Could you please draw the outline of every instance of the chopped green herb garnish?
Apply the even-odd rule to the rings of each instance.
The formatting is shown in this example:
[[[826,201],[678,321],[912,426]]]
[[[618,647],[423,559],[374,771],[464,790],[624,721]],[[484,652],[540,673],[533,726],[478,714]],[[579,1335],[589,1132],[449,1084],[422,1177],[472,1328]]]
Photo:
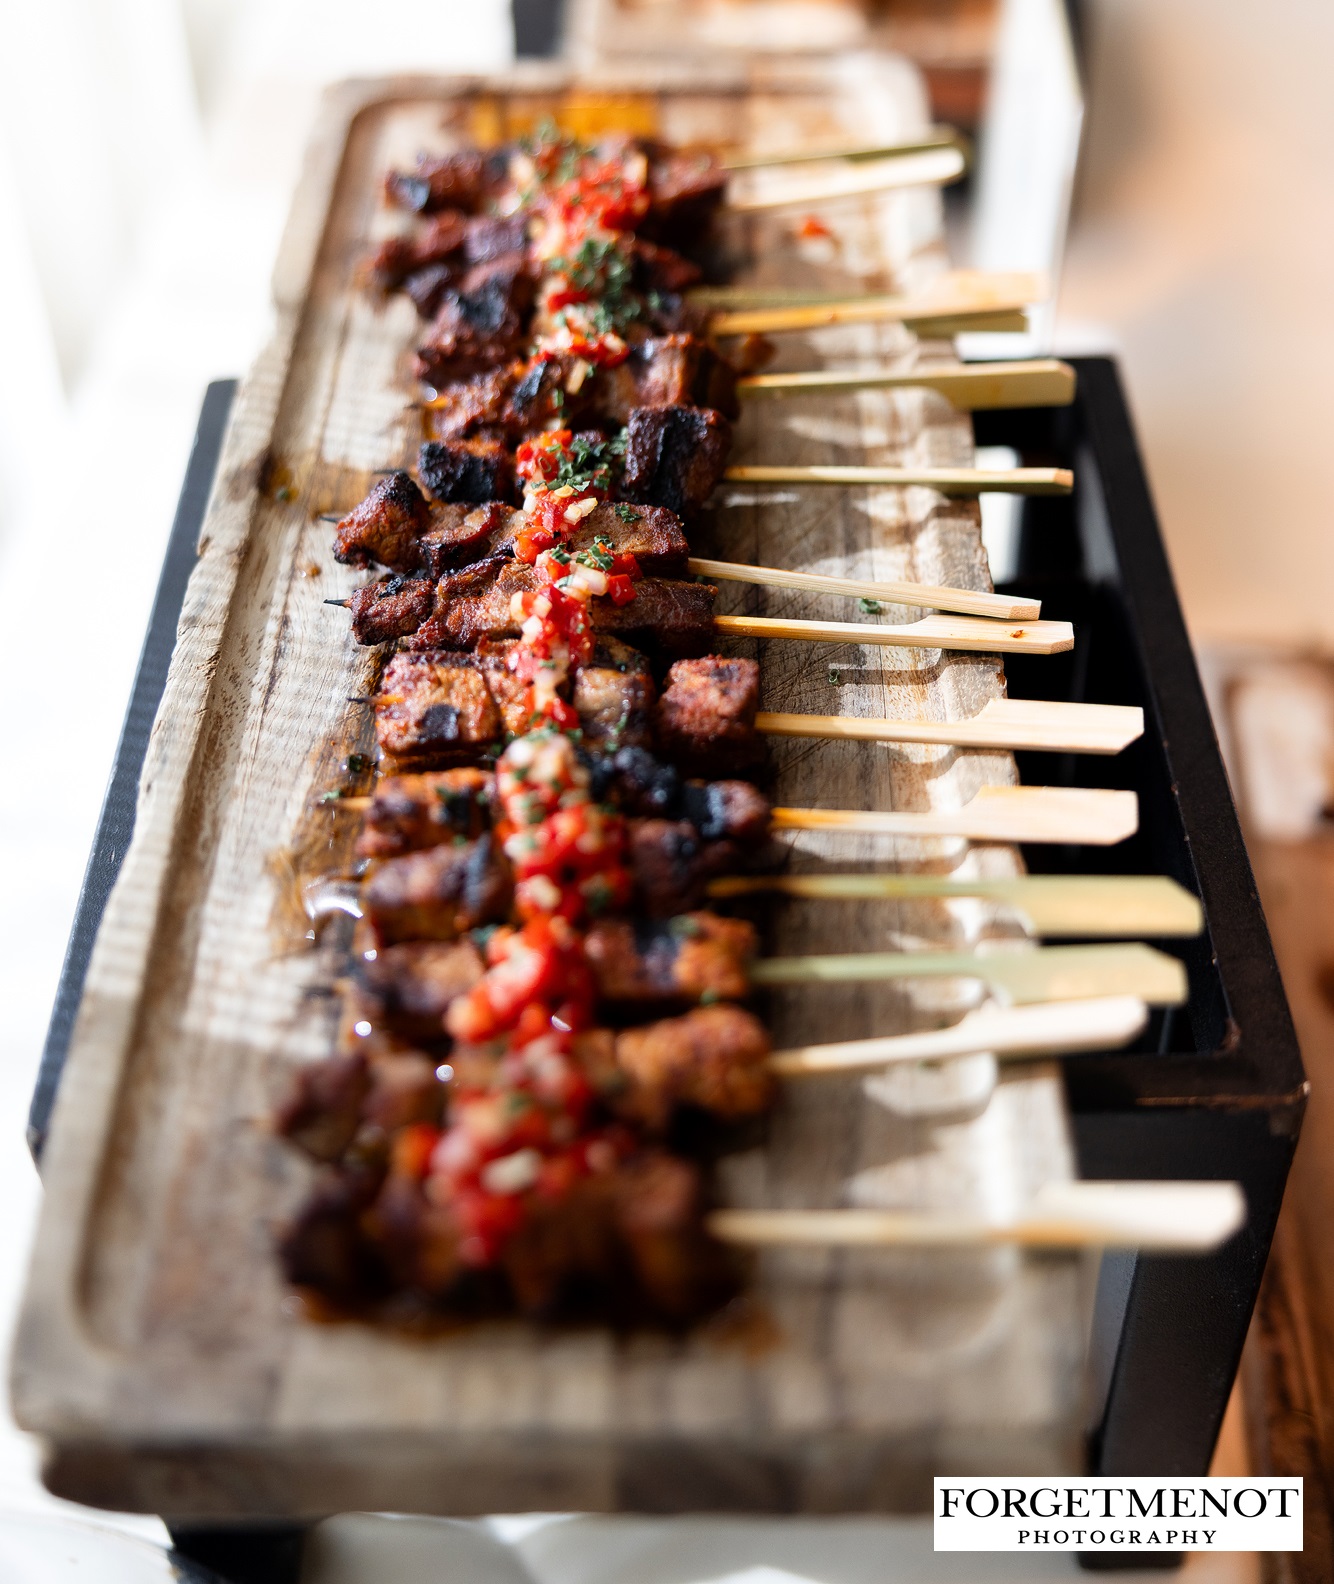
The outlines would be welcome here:
[[[625,502],[617,502],[614,509],[619,519],[628,524],[637,520],[637,514],[634,508]]]
[[[841,670],[837,667],[831,665],[828,669],[828,678],[830,685],[837,687],[842,685],[842,679]]]
[[[369,766],[369,761],[367,757],[359,753],[353,753],[348,755],[345,763],[345,767],[348,773],[355,775],[363,773]]]
[[[881,610],[881,605],[879,601],[871,598],[863,597],[858,600],[859,607],[864,613],[871,614],[878,614]]]
[[[334,789],[323,792],[319,799],[319,803],[326,804],[333,803],[339,801],[347,794],[341,789]]]

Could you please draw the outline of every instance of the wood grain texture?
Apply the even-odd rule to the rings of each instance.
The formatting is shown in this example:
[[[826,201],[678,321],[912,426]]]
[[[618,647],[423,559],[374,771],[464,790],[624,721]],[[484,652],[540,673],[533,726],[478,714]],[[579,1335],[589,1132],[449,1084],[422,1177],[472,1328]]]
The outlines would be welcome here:
[[[275,274],[276,334],[238,398],[144,774],[134,841],[100,932],[45,1159],[47,1194],[12,1373],[17,1416],[48,1441],[47,1483],[76,1500],[182,1516],[313,1513],[365,1507],[457,1513],[535,1509],[859,1510],[919,1505],[934,1471],[1053,1468],[1076,1459],[1081,1343],[1074,1262],[1001,1250],[928,1254],[765,1253],[747,1310],[685,1339],[492,1325],[427,1339],[301,1320],[284,1294],[272,1252],[273,1229],[303,1194],[309,1169],[265,1123],[294,1066],[331,1048],[338,944],[308,945],[292,885],[322,849],[335,861],[356,822],[317,805],[367,724],[348,696],[365,693],[373,663],[322,600],[349,592],[357,575],[333,564],[323,511],[358,500],[371,472],[412,454],[404,363],[415,325],[406,301],[377,306],[356,288],[356,264],[394,222],[377,207],[378,175],[426,143],[511,132],[557,103],[563,80],[537,70],[502,83],[402,81],[347,86],[329,99]],[[1072,1171],[1060,1090],[1049,1068],[1011,1066],[994,1090],[947,1066],[899,1105],[869,1102],[855,1079],[795,1086],[776,1114],[767,1145],[727,1162],[726,1199],[740,1207],[831,1206],[845,1202],[969,1209],[1023,1198]],[[920,490],[786,492],[735,492],[714,523],[706,554],[841,575],[988,589],[977,507]],[[676,139],[777,141],[916,129],[926,111],[901,63],[655,79],[638,94],[618,71],[613,117]],[[775,643],[762,650],[765,709],[943,720],[970,716],[1004,690],[995,656]],[[920,388],[751,404],[737,433],[740,460],[964,465],[973,457],[969,419]],[[739,224],[753,282],[913,291],[944,268],[937,197],[913,191],[842,206],[835,246],[798,253],[787,221],[756,215]],[[1016,774],[1006,753],[778,740],[776,791],[785,803],[947,811]],[[963,950],[996,928],[993,909],[972,901],[792,902],[772,909],[770,949],[780,954],[921,944]],[[932,1026],[972,1006],[979,987],[955,982],[774,991],[775,1043],[789,1046]],[[797,870],[898,865],[930,872],[1016,874],[1012,849],[803,832],[792,838]],[[901,327],[839,327],[785,344],[784,366],[948,357],[948,345],[917,346]],[[729,609],[756,615],[838,617],[836,599],[752,586],[727,591]],[[583,88],[565,109],[595,121],[608,104]]]

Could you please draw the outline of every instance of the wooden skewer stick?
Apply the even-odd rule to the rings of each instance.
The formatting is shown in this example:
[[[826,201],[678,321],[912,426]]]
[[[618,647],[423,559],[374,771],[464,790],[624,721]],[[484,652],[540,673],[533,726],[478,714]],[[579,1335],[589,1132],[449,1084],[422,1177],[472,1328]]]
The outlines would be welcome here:
[[[1148,1006],[1135,996],[1110,996],[1098,998],[1006,1007],[990,1006],[973,1011],[949,1027],[924,1032],[794,1048],[774,1053],[769,1060],[770,1069],[783,1078],[857,1074],[907,1062],[934,1061],[987,1052],[999,1058],[1027,1058],[1119,1049],[1138,1036],[1147,1024]]]
[[[787,208],[809,208],[831,202],[916,186],[949,184],[962,178],[967,168],[967,159],[958,145],[936,145],[923,150],[873,162],[850,163],[845,169],[834,168],[815,177],[782,182],[771,189],[748,195],[727,197],[727,209],[736,214],[758,213]]]
[[[1137,937],[1159,938],[1196,936],[1203,930],[1203,913],[1197,898],[1166,876],[1036,875],[958,879],[932,875],[861,873],[724,877],[709,882],[708,896],[722,900],[748,895],[775,893],[808,900],[892,900],[973,898],[997,902],[1015,910],[1033,935],[1118,938]]]
[[[787,483],[841,486],[926,487],[950,496],[972,496],[984,493],[1031,495],[1068,495],[1074,486],[1071,470],[1045,467],[989,470],[970,468],[921,468],[806,464],[802,465],[747,465],[727,467],[723,476],[727,483],[781,484]]]
[[[714,580],[733,581],[819,593],[841,595],[1009,621],[1037,621],[1041,608],[1040,601],[905,581],[877,582],[696,558],[688,560],[689,572]]]
[[[949,811],[898,812],[775,807],[770,811],[773,831],[801,830],[923,838],[958,838],[984,842],[1113,845],[1136,833],[1138,817],[1136,793],[1130,791],[1074,788],[982,786],[962,809]],[[331,799],[331,806],[348,811],[365,811],[372,801],[367,795]]]
[[[1049,291],[1045,276],[1033,273],[993,274],[977,271],[955,271],[941,277],[928,291],[918,295],[869,294],[789,305],[731,306],[713,312],[708,324],[714,335],[766,334],[815,329],[839,324],[884,323],[936,324],[948,321],[972,322],[980,317],[1012,316],[1045,299]],[[725,299],[733,305],[747,301],[744,288]],[[717,296],[691,294],[692,301],[717,302]]]
[[[750,966],[753,983],[766,986],[820,983],[861,983],[920,978],[967,978],[983,980],[1015,1004],[1132,995],[1156,1007],[1183,1005],[1189,992],[1182,962],[1141,942],[1004,949],[983,952],[927,953],[896,951],[761,959]]]
[[[1059,787],[982,785],[963,809],[910,812],[835,810],[777,807],[770,812],[772,830],[836,831],[906,837],[951,837],[990,842],[1114,845],[1134,834],[1138,823],[1137,797],[1133,791]]]
[[[776,152],[738,153],[719,159],[720,166],[730,172],[819,162],[828,160],[858,162],[897,157],[942,148],[955,148],[967,155],[968,145],[960,133],[950,126],[938,126],[916,137],[878,144],[812,146]]]
[[[1137,828],[1137,795],[1129,791],[1068,788],[983,786],[961,811],[912,813],[776,807],[771,810],[771,826],[774,831],[801,830],[915,837],[951,837],[980,841],[1112,845],[1130,837]],[[371,807],[371,796],[327,796],[328,806],[341,811],[362,812]]]
[[[911,623],[879,625],[867,622],[823,622],[811,620],[719,615],[713,618],[718,635],[948,650],[965,652],[1055,654],[1073,648],[1073,628],[1068,622],[1040,621],[1016,625],[964,616],[932,615]]]
[[[1024,310],[1012,309],[1003,311],[954,316],[932,317],[904,320],[905,327],[920,339],[949,339],[959,335],[974,333],[1026,333],[1031,327],[1028,315]]]
[[[1232,1181],[1094,1182],[1047,1184],[1019,1213],[1002,1218],[961,1211],[851,1209],[837,1210],[720,1210],[708,1216],[709,1231],[721,1240],[746,1246],[931,1247],[939,1248],[1005,1245],[1049,1249],[1128,1248],[1202,1254],[1218,1247],[1244,1225],[1247,1207],[1240,1186]]]
[[[865,301],[901,303],[908,317],[937,318],[954,313],[970,315],[1029,306],[1044,300],[1049,294],[1049,278],[1041,271],[993,271],[974,269],[955,269],[942,272],[915,294],[754,285],[747,283],[703,284],[689,288],[687,296],[690,303],[710,309],[727,309],[856,305]]]
[[[898,647],[954,650],[965,652],[1051,654],[1067,651],[1074,646],[1073,627],[1069,622],[1035,621],[1013,626],[1009,623],[966,616],[932,615],[911,623],[879,625],[867,622],[822,622],[810,620],[720,615],[713,619],[719,635]],[[347,608],[350,601],[343,599],[324,599],[323,604]],[[841,716],[822,719],[841,720]]]
[[[1060,751],[1116,755],[1143,734],[1143,711],[1137,707],[1004,699],[992,699],[977,715],[962,721],[900,721],[858,717],[762,712],[756,717],[756,729],[769,735],[864,741],[937,744],[976,748]]]
[[[843,392],[864,389],[928,388],[944,396],[960,411],[1060,406],[1073,402],[1076,382],[1074,367],[1055,358],[1038,360],[966,364],[922,363],[908,369],[820,370],[747,375],[736,382],[740,397],[777,396]]]

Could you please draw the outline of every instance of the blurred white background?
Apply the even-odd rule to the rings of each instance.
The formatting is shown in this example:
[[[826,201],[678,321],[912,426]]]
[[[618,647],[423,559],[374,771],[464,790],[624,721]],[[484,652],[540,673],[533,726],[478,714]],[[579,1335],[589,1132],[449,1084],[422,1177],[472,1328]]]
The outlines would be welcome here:
[[[496,0],[0,0],[0,602],[6,773],[0,780],[0,863],[10,885],[0,940],[0,1203],[0,1328],[8,1331],[38,1190],[22,1141],[24,1117],[65,942],[205,383],[245,369],[266,335],[269,269],[321,84],[348,75],[499,68],[512,54],[509,5]],[[1190,622],[1197,639],[1281,639],[1334,648],[1334,555],[1326,438],[1334,317],[1328,283],[1334,243],[1334,7],[1324,0],[1096,0],[1086,8],[1091,71],[1090,119],[1056,333],[1058,348],[1120,351]],[[52,1506],[35,1481],[33,1449],[0,1413],[0,1511]]]

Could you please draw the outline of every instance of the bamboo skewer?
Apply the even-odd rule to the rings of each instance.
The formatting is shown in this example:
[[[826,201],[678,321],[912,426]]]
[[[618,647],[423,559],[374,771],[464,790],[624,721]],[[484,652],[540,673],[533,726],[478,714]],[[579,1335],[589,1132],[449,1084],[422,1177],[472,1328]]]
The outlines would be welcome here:
[[[1032,495],[1063,495],[1073,490],[1073,473],[1067,469],[1042,467],[989,470],[973,468],[920,468],[873,466],[802,464],[798,465],[744,465],[727,467],[723,476],[727,483],[778,484],[811,484],[836,486],[927,487],[946,495],[969,496],[985,493]]]
[[[721,1240],[750,1247],[789,1246],[949,1248],[1006,1245],[1052,1249],[1119,1248],[1203,1254],[1220,1246],[1245,1224],[1246,1204],[1240,1186],[1232,1181],[1096,1182],[1050,1183],[1036,1193],[1028,1205],[1007,1217],[964,1211],[852,1209],[818,1210],[720,1210],[708,1216],[709,1231]]]
[[[1045,277],[1034,273],[990,273],[978,271],[955,271],[942,276],[928,291],[916,296],[868,293],[858,296],[782,303],[766,302],[756,296],[744,288],[721,294],[715,290],[691,292],[691,300],[708,308],[724,301],[728,306],[715,308],[708,325],[713,335],[767,334],[823,328],[839,324],[889,323],[926,324],[974,321],[982,317],[1012,316],[1045,299],[1049,291]]]
[[[930,1031],[795,1048],[776,1052],[768,1059],[771,1071],[787,1079],[872,1072],[902,1063],[940,1060],[985,1053],[1001,1058],[1028,1058],[1110,1050],[1125,1046],[1142,1032],[1148,1020],[1147,1003],[1135,996],[1123,995],[1089,999],[979,1008],[949,1027]]]
[[[937,744],[975,748],[1063,751],[1115,755],[1143,734],[1143,711],[1137,707],[1004,699],[991,700],[976,716],[960,721],[899,721],[857,717],[761,712],[756,716],[756,729],[769,735],[862,741]]]
[[[906,837],[949,837],[988,842],[1114,845],[1136,833],[1138,818],[1137,795],[1132,791],[1058,787],[985,785],[961,809],[900,812],[775,807],[771,812],[772,830],[838,831]]]
[[[776,807],[771,810],[771,828],[776,831],[799,830],[918,837],[949,837],[979,841],[1112,845],[1128,838],[1137,828],[1137,796],[1130,791],[1069,788],[983,786],[963,809],[945,812],[891,812]],[[330,806],[344,812],[363,812],[371,806],[371,796],[330,797]]]
[[[1076,382],[1073,366],[1055,359],[967,364],[923,363],[908,369],[823,370],[747,375],[736,382],[739,397],[778,396],[841,392],[868,389],[928,388],[944,396],[960,411],[1069,405],[1074,399]]]
[[[880,625],[863,622],[824,622],[809,620],[719,615],[713,618],[718,635],[835,643],[856,643],[881,646],[952,650],[962,652],[1052,654],[1070,650],[1074,642],[1071,623],[1040,620],[1019,625],[964,616],[932,615],[911,623]],[[348,599],[325,598],[321,603],[346,609]]]
[[[741,153],[722,157],[718,162],[721,168],[730,172],[830,161],[860,162],[898,157],[941,148],[956,148],[967,156],[968,146],[959,132],[948,126],[937,126],[917,137],[879,144],[855,145],[810,146],[778,152]]]
[[[769,190],[742,196],[728,196],[727,207],[734,214],[762,213],[785,208],[809,208],[833,202],[916,186],[943,185],[958,181],[968,169],[965,154],[956,144],[934,145],[921,150],[875,161],[850,162],[847,169],[824,172],[819,179],[784,181]]]
[[[999,903],[1017,912],[1031,933],[1040,937],[1067,936],[1117,938],[1138,937],[1159,938],[1196,936],[1203,930],[1203,915],[1199,900],[1167,876],[1039,875],[958,879],[932,875],[850,873],[759,876],[724,876],[709,883],[708,896],[720,900],[768,893],[810,900],[894,900],[972,898]]]
[[[689,558],[687,566],[691,574],[719,581],[729,581],[844,596],[968,615],[1007,622],[1037,622],[1041,608],[1040,601],[977,591],[903,581],[879,582],[725,562],[702,558]],[[346,600],[329,598],[323,603],[346,607]],[[323,514],[322,520],[342,520],[338,513]]]
[[[878,625],[866,622],[826,622],[800,619],[715,615],[714,626],[720,636],[730,636],[945,650],[965,652],[1051,654],[1067,651],[1073,647],[1073,628],[1068,622],[1040,621],[1017,625],[963,616],[931,615],[911,623]]]
[[[733,581],[819,593],[826,593],[1011,621],[1037,621],[1041,608],[1040,601],[905,581],[878,582],[696,558],[688,560],[688,571],[711,580]]]
[[[1156,1006],[1183,1005],[1189,992],[1182,962],[1141,942],[1128,943],[1005,949],[982,952],[923,953],[899,951],[765,958],[751,965],[752,982],[763,986],[864,983],[920,978],[961,978],[982,980],[1015,1004],[1130,995]]]

